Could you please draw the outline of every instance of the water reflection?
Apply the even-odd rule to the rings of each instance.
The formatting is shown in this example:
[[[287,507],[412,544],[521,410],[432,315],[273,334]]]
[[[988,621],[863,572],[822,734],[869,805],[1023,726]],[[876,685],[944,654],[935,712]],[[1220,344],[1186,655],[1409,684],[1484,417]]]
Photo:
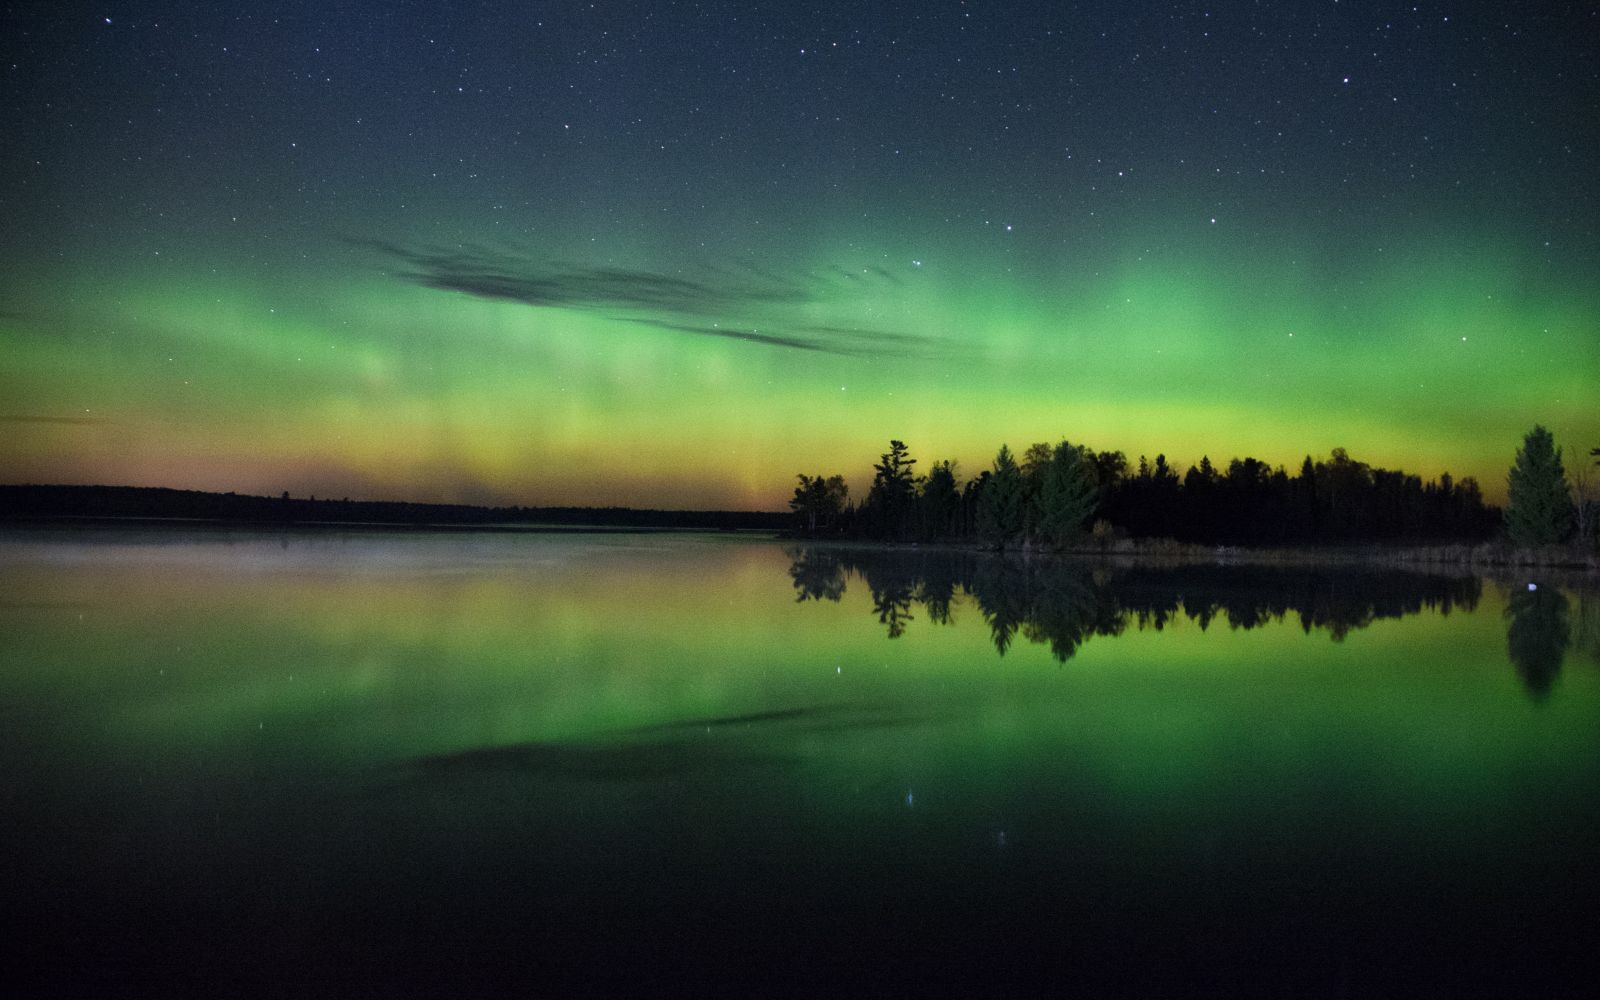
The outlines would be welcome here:
[[[796,601],[841,601],[852,577],[867,585],[874,613],[890,639],[901,637],[920,615],[931,625],[952,624],[957,606],[969,600],[988,626],[996,651],[1003,657],[1018,637],[1046,646],[1063,663],[1093,636],[1114,637],[1129,629],[1160,631],[1174,621],[1190,621],[1204,631],[1219,619],[1231,629],[1251,629],[1293,618],[1306,633],[1325,632],[1336,642],[1378,621],[1431,611],[1475,610],[1483,592],[1480,578],[1378,568],[1209,565],[1174,567],[1121,567],[1070,562],[1007,560],[980,553],[813,546],[786,549]],[[1600,596],[1579,588],[1570,599],[1558,587],[1533,584],[1510,587],[1506,608],[1508,657],[1531,698],[1542,700],[1549,695],[1569,649],[1600,666]]]
[[[1576,595],[1576,611],[1571,644],[1574,651],[1600,667],[1600,595],[1591,591],[1579,590]]]
[[[1304,631],[1325,630],[1335,642],[1377,620],[1432,610],[1447,615],[1454,607],[1472,611],[1481,597],[1480,579],[1379,569],[1201,566],[1169,568],[1107,567],[1080,563],[1006,560],[979,553],[811,547],[792,548],[790,574],[799,601],[840,601],[852,576],[864,582],[871,592],[873,607],[891,639],[904,634],[919,604],[932,624],[947,624],[960,595],[969,596],[990,628],[996,650],[1003,656],[1019,633],[1030,642],[1047,644],[1058,660],[1066,661],[1092,636],[1116,636],[1131,626],[1159,631],[1172,621],[1186,618],[1204,630],[1220,617],[1232,629],[1251,629],[1295,615]],[[1531,631],[1550,631],[1549,612],[1526,626]],[[1567,640],[1564,623],[1558,639],[1544,638],[1562,648]]]
[[[1180,969],[1264,970],[1262,993],[1399,992],[1407,974],[1443,984],[1436,992],[1555,995],[1574,981],[1592,987],[1595,952],[1571,916],[1593,914],[1594,879],[1572,860],[1600,854],[1600,668],[1600,600],[1567,577],[1539,589],[1417,574],[1219,567],[1166,570],[1009,564],[975,554],[781,546],[729,537],[332,535],[162,535],[151,540],[0,540],[0,754],[16,763],[0,781],[0,886],[25,927],[8,952],[30,963],[19,993],[79,996],[145,969],[164,986],[211,994],[254,981],[273,994],[315,994],[305,980],[370,985],[369,993],[461,992],[461,968],[524,969],[526,993],[637,992],[639,982],[708,981],[735,962],[752,975],[737,992],[829,992],[810,972],[824,962],[861,992],[895,993],[905,968],[972,969],[972,992],[1006,992],[1004,972],[1074,944],[1091,963],[1113,954]],[[995,669],[1009,662],[1073,658],[1069,669]],[[1140,981],[1128,992],[1172,994],[1173,983]]]
[[[450,782],[465,776],[507,773],[545,780],[623,783],[686,779],[698,775],[726,776],[743,770],[791,768],[799,757],[773,748],[787,738],[808,734],[865,733],[884,729],[924,725],[934,720],[931,713],[886,704],[840,703],[744,714],[688,719],[600,732],[583,739],[545,740],[471,747],[446,753],[420,755],[400,765],[402,774],[412,780]]]
[[[1570,636],[1568,599],[1557,589],[1530,584],[1528,588],[1510,593],[1505,614],[1508,620],[1507,639],[1508,654],[1530,695],[1541,700],[1547,697],[1561,668]]]

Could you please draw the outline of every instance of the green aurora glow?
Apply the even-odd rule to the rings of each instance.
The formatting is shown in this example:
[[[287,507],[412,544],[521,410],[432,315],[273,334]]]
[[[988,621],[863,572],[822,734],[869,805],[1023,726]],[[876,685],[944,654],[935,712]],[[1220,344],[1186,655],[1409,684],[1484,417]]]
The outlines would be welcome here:
[[[257,122],[208,119],[205,98],[148,137],[117,130],[116,113],[155,120],[152,69],[78,27],[37,26],[7,49],[23,96],[4,122],[26,141],[6,162],[5,228],[17,237],[0,256],[0,481],[153,485],[256,493],[505,503],[778,509],[798,472],[844,472],[859,496],[891,435],[924,461],[953,457],[968,476],[986,466],[998,445],[1062,439],[1187,463],[1249,454],[1288,467],[1338,446],[1375,465],[1475,477],[1495,500],[1522,432],[1543,422],[1573,456],[1600,444],[1600,243],[1583,158],[1597,130],[1556,107],[1533,124],[1565,124],[1566,155],[1508,182],[1509,163],[1533,130],[1491,133],[1483,170],[1469,170],[1468,128],[1513,121],[1515,108],[1481,104],[1438,123],[1440,150],[1407,177],[1376,151],[1322,164],[1309,125],[1258,179],[1193,135],[1142,145],[1076,136],[1113,163],[1080,167],[1043,130],[979,158],[956,117],[934,118],[916,161],[900,166],[888,146],[915,146],[916,129],[884,123],[913,98],[883,94],[885,110],[848,119],[850,143],[818,138],[810,154],[758,129],[735,161],[724,161],[728,138],[650,158],[612,110],[523,152],[484,120],[424,105],[414,121],[340,118],[363,93],[305,103]],[[482,251],[473,277],[622,276],[599,292],[560,290],[545,302],[441,285],[415,255]],[[127,90],[101,108],[70,91],[59,114],[44,109],[58,82],[40,65],[77,44]],[[652,299],[658,278],[693,283],[700,300]],[[1392,120],[1363,140],[1374,149],[1415,123]],[[566,109],[537,107],[536,122],[560,121]],[[290,57],[263,42],[267,66]],[[506,112],[490,95],[476,113]],[[734,93],[705,81],[707,99]]]

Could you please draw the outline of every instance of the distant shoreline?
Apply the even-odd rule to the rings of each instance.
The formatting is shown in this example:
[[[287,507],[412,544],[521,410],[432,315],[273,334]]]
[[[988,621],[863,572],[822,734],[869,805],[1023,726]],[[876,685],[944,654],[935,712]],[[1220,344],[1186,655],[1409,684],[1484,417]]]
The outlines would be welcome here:
[[[333,521],[295,521],[218,518],[91,516],[58,515],[52,516],[0,517],[0,529],[17,528],[62,530],[147,528],[156,530],[247,531],[266,533],[296,533],[347,532],[406,534],[437,533],[494,534],[733,534],[780,537],[778,529],[765,528],[571,523],[460,523]]]
[[[204,523],[247,524],[259,527],[366,526],[394,529],[550,530],[555,528],[697,530],[782,530],[793,522],[788,512],[641,509],[622,507],[492,507],[471,505],[292,497],[287,494],[273,497],[152,487],[37,485],[0,485],[0,523],[34,522],[85,523],[95,520],[198,525]]]

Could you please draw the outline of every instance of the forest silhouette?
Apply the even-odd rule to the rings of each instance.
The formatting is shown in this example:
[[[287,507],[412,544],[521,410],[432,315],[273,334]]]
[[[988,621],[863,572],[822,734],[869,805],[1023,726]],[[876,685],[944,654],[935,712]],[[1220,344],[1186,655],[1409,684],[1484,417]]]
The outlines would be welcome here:
[[[1307,456],[1295,475],[1253,458],[1236,458],[1220,469],[1207,456],[1180,475],[1163,454],[1131,464],[1121,451],[1100,452],[1069,442],[1032,444],[1019,458],[1003,445],[990,468],[963,483],[953,462],[935,462],[926,475],[918,475],[907,445],[894,439],[875,467],[872,485],[858,505],[841,476],[801,475],[790,505],[802,535],[910,541],[975,540],[996,548],[1031,546],[1064,549],[1087,539],[1166,538],[1186,543],[1260,546],[1369,542],[1483,541],[1497,533],[1503,520],[1499,509],[1486,503],[1477,481],[1469,477],[1456,481],[1447,473],[1435,480],[1358,461],[1340,447],[1320,462]]]

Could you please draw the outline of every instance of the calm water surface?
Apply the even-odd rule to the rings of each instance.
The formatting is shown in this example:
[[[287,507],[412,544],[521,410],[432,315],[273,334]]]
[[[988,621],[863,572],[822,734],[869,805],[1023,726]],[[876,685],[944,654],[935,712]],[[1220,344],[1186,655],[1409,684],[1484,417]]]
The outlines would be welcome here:
[[[221,993],[396,994],[494,989],[804,993],[1230,992],[1334,995],[1586,992],[1600,963],[1600,599],[1563,582],[1214,567],[1179,571],[1009,567],[981,557],[816,548],[724,536],[7,532],[0,535],[1,887],[14,929],[5,978],[38,993],[151,984]]]

